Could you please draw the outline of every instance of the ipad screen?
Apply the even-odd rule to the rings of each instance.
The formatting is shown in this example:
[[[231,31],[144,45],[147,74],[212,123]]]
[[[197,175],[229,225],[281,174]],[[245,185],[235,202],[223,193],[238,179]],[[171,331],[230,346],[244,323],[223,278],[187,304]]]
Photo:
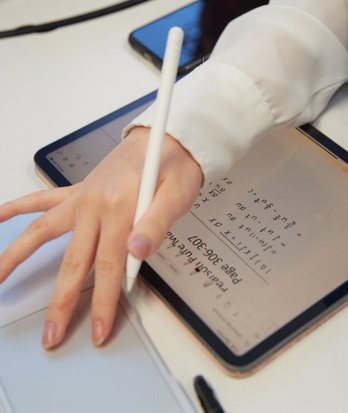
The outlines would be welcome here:
[[[204,187],[190,212],[172,227],[159,251],[148,262],[235,354],[242,355],[324,297],[328,293],[347,281],[348,215],[348,167],[326,152],[296,129],[271,134],[262,140],[224,176]]]
[[[277,130],[263,138],[221,178],[204,186],[191,210],[170,229],[161,247],[143,268],[143,275],[153,288],[178,312],[197,335],[228,364],[246,365],[273,349],[341,300],[347,298],[348,200],[348,172],[346,152],[343,157],[345,162],[334,156],[303,132],[295,129]],[[119,141],[122,128],[154,99],[152,94],[40,150],[34,159],[40,168],[57,186],[81,181]]]
[[[49,162],[53,168],[57,169],[69,183],[74,183],[79,182],[84,179],[87,174],[120,142],[122,129],[148,106],[151,101],[146,99],[141,104],[116,116],[110,116],[111,119],[107,119],[89,130],[81,134],[78,137],[63,145],[57,145],[56,148],[45,155],[45,160]],[[96,124],[100,123],[97,120]]]

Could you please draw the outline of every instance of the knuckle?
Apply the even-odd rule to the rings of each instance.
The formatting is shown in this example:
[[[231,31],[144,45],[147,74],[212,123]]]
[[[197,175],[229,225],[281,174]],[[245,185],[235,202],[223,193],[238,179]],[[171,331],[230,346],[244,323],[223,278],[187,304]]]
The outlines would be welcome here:
[[[61,272],[66,274],[79,272],[83,266],[83,263],[76,253],[77,252],[69,250],[65,252],[64,258],[61,267]]]
[[[104,295],[100,297],[99,297],[94,300],[93,305],[95,308],[102,309],[107,309],[115,306],[115,300],[113,297]]]
[[[96,198],[97,198],[95,193],[91,191],[84,191],[79,195],[78,204],[80,209],[87,210],[91,208],[95,205],[96,205]]]
[[[96,270],[97,274],[102,276],[113,275],[119,270],[119,267],[116,261],[110,258],[103,257],[99,257],[96,261]]]
[[[146,224],[150,231],[154,238],[158,239],[159,238],[163,238],[165,234],[167,231],[167,226],[164,221],[163,221],[157,217],[151,217],[147,220],[147,224]]]
[[[102,204],[104,208],[108,211],[114,211],[124,205],[126,197],[120,192],[120,191],[117,190],[113,191],[106,191],[103,193],[102,200]]]
[[[92,310],[94,315],[99,315],[108,313],[114,310],[115,307],[117,303],[117,301],[115,297],[106,295],[105,294],[102,296],[100,296],[93,298],[92,306],[93,310]]]
[[[1,205],[1,209],[5,212],[5,211],[10,213],[12,215],[18,215],[22,213],[21,209],[18,204],[18,201],[8,201],[10,202],[6,202]]]
[[[32,234],[35,234],[40,233],[48,228],[48,222],[46,216],[47,215],[41,215],[40,217],[36,219],[28,226],[27,231],[28,232]]]
[[[52,192],[52,190],[50,189],[42,189],[44,190],[37,191],[37,192],[33,194],[33,196],[35,199],[35,200],[39,202],[42,201],[46,200],[47,196],[49,196]]]
[[[77,298],[76,297],[76,292],[74,291],[68,291],[63,294],[58,296],[52,300],[48,307],[49,311],[52,311],[61,313],[70,312],[73,308],[75,304]]]
[[[172,191],[170,194],[170,215],[175,219],[180,217],[187,213],[187,212],[191,207],[196,199],[198,195],[198,187],[197,191],[189,186],[187,186],[183,183],[180,187],[180,189],[176,191]]]
[[[181,188],[180,191],[172,191],[175,193],[171,193],[171,203],[175,208],[177,205],[181,205],[184,202],[186,202],[188,196],[190,196],[191,195],[184,190],[186,189]]]
[[[173,204],[177,205],[181,205],[184,201],[184,203],[188,203],[192,202],[196,198],[196,194],[192,187],[182,182],[180,186],[180,190],[171,192],[171,196],[173,200]]]

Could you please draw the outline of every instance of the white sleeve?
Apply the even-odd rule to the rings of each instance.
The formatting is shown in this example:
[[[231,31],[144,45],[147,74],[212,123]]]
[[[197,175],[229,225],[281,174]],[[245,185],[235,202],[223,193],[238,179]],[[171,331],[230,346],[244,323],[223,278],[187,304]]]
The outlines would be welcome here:
[[[225,173],[248,149],[255,140],[270,129],[280,126],[297,126],[314,120],[324,108],[334,93],[348,78],[348,0],[271,0],[269,5],[258,8],[240,17],[229,24],[220,38],[209,60],[179,81],[175,87],[167,128],[167,132],[177,139],[188,150],[201,166],[206,181]],[[125,128],[124,136],[136,125],[151,126],[155,111],[153,105]]]

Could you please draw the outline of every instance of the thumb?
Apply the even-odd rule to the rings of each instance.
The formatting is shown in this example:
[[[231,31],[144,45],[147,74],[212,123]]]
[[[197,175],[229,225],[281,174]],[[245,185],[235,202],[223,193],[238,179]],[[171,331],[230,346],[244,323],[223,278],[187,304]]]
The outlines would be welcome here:
[[[156,195],[149,208],[133,229],[128,238],[128,251],[136,258],[143,260],[147,258],[155,252],[161,244],[166,234],[175,221],[186,213],[192,205],[197,196],[200,186],[200,182],[198,181],[196,190],[188,190],[185,188],[174,190],[172,186],[168,185],[163,185],[158,188]]]

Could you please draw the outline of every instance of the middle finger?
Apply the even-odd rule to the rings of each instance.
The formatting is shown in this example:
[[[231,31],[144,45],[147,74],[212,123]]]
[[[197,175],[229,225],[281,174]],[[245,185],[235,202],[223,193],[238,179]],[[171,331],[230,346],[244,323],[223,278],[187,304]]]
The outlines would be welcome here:
[[[44,347],[47,349],[57,346],[63,340],[67,326],[70,320],[77,303],[79,296],[87,275],[93,263],[99,235],[99,221],[88,212],[83,218],[79,218],[75,226],[73,234],[66,251],[63,260],[57,279],[56,285],[51,298],[47,314],[42,342]]]

